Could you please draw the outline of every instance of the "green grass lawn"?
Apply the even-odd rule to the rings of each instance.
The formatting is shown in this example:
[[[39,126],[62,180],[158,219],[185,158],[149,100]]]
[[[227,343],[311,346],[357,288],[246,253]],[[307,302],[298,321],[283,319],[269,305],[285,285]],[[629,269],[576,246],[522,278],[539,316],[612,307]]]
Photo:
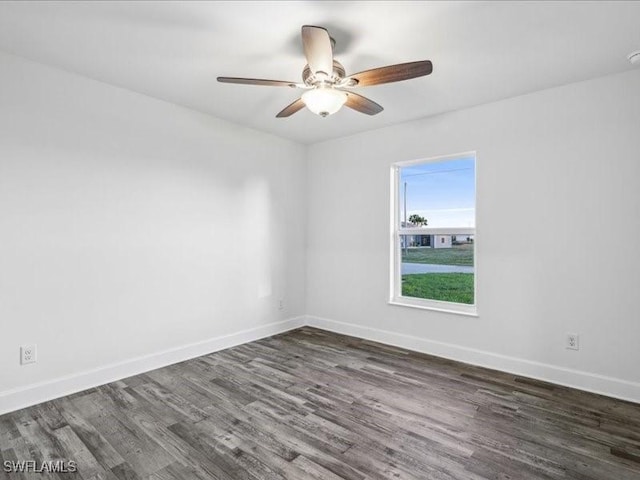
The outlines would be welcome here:
[[[402,249],[402,262],[448,265],[469,266],[474,266],[474,251],[473,244],[456,245],[451,248],[444,248],[438,249],[427,247],[409,247],[406,252]]]
[[[430,273],[426,274],[402,275],[402,296],[435,300],[469,304],[474,304],[474,274],[464,273]]]

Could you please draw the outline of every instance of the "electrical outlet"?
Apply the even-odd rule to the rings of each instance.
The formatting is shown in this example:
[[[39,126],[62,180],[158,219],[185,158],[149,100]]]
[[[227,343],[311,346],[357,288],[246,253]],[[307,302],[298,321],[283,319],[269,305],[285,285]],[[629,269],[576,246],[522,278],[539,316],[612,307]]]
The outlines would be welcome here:
[[[578,350],[579,350],[579,335],[574,333],[567,333],[565,342],[565,346],[567,349]]]
[[[22,366],[23,365],[37,362],[37,344],[31,344],[29,345],[24,345],[20,347],[20,352],[21,356],[20,357]]]

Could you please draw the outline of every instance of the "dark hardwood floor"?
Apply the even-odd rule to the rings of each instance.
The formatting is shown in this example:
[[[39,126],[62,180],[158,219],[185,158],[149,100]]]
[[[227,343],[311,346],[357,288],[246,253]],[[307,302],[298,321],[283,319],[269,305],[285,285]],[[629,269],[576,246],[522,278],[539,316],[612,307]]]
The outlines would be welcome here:
[[[640,479],[640,405],[600,396],[313,329],[303,328],[96,388],[0,417],[0,450],[2,465],[13,460],[72,460],[77,462],[77,473],[41,474],[7,474],[0,467],[0,478],[169,479],[273,480],[404,479],[550,479],[611,480]]]

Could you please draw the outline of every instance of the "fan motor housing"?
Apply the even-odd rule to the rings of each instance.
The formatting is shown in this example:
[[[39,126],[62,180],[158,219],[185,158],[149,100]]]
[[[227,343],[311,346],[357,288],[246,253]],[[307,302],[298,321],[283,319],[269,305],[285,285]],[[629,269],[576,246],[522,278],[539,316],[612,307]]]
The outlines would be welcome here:
[[[345,70],[343,66],[337,61],[333,59],[333,71],[329,79],[320,79],[316,78],[315,74],[310,69],[309,65],[306,65],[303,70],[302,77],[304,84],[311,86],[315,84],[319,81],[326,81],[333,84],[339,81],[345,77]]]

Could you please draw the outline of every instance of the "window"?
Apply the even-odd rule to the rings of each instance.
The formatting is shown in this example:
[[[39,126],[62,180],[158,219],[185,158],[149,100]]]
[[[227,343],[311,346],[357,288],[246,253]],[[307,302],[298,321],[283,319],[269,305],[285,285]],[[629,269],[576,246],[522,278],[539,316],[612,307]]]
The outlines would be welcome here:
[[[392,248],[391,303],[403,305],[443,310],[476,315],[475,220],[475,153],[465,153],[435,159],[396,163],[392,168]]]

